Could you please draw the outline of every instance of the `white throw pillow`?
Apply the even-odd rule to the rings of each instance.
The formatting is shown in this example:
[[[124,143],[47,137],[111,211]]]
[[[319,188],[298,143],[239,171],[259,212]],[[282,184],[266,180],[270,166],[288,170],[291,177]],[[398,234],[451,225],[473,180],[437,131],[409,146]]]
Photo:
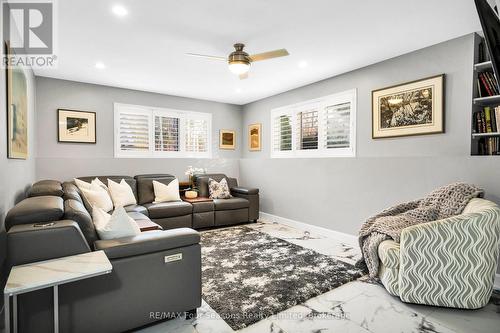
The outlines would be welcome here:
[[[98,178],[96,177],[93,181],[92,179],[92,183],[96,183],[98,185],[102,187],[107,191],[109,192],[109,190],[107,186]]]
[[[102,187],[96,183],[93,182],[88,189],[81,187],[80,189],[83,195],[91,208],[95,206],[102,209],[107,212],[113,209],[113,203],[108,192]]]
[[[100,186],[107,190],[108,190],[108,188],[100,179],[96,177],[91,183],[86,182],[76,178],[75,177],[74,181],[76,185],[80,190],[85,189],[90,189],[92,183],[95,183]]]
[[[108,180],[108,186],[111,197],[115,207],[121,207],[129,205],[137,204],[137,202],[133,192],[131,188],[123,178],[119,184],[109,179]]]
[[[75,177],[74,181],[76,185],[80,190],[85,189],[90,189],[91,185],[91,183],[86,182],[76,178]]]
[[[179,184],[178,179],[174,179],[167,185],[164,184],[153,179],[153,185],[155,196],[155,201],[152,203],[157,203],[173,201],[179,201],[181,200],[179,192]]]
[[[110,215],[100,208],[96,207],[93,207],[92,214],[93,222],[100,239],[104,240],[111,239],[134,236],[141,233],[140,229],[136,222],[128,215],[123,207],[119,207]]]

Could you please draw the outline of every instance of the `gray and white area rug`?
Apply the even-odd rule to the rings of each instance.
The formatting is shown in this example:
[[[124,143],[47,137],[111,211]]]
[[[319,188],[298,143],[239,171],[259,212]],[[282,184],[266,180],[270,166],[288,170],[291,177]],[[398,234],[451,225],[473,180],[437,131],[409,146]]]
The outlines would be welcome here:
[[[351,265],[247,227],[240,226],[224,229],[220,229],[203,232],[201,236],[202,254],[202,273],[203,299],[235,330],[241,329],[259,321],[354,280],[362,275],[360,270]]]

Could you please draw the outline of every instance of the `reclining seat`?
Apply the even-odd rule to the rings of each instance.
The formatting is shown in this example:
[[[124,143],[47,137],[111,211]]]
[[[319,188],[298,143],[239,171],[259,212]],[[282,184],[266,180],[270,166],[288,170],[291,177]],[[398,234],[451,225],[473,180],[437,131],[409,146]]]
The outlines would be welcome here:
[[[233,197],[228,199],[213,199],[215,214],[215,226],[221,226],[234,224],[257,220],[259,216],[259,190],[254,188],[249,188],[239,187],[238,184],[237,179],[228,177],[224,174],[205,174],[195,176],[195,181],[201,197],[209,197],[208,183],[210,178],[219,182],[225,178],[229,188]]]
[[[192,218],[193,208],[191,204],[187,202],[181,201],[154,203],[155,195],[153,185],[153,180],[167,185],[176,178],[175,176],[168,174],[146,174],[134,176],[137,183],[138,204],[141,205],[147,209],[149,218],[154,222],[158,224],[165,230],[169,229],[187,227],[192,227]]]

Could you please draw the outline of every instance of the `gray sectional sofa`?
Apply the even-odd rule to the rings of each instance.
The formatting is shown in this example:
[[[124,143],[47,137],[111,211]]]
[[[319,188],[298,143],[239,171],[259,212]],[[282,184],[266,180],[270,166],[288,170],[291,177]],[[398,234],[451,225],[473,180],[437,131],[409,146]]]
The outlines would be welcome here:
[[[103,250],[111,261],[113,268],[112,273],[102,276],[63,285],[59,289],[59,319],[61,332],[121,332],[152,323],[157,320],[159,312],[162,318],[186,312],[192,315],[201,304],[201,253],[199,232],[193,230],[258,220],[259,196],[258,190],[238,187],[236,179],[220,174],[201,175],[195,178],[201,196],[208,196],[208,177],[218,180],[226,178],[234,197],[229,199],[216,199],[211,202],[188,203],[180,202],[154,203],[153,179],[166,184],[176,178],[168,174],[151,174],[134,176],[98,176],[106,184],[108,178],[119,182],[122,178],[130,185],[138,203],[124,208],[135,221],[142,220],[158,224],[160,230],[143,232],[138,236],[109,240],[100,240],[93,226],[89,206],[74,183],[46,180],[35,183],[28,192],[28,197],[8,212],[5,222],[7,232],[8,262],[10,266],[78,254],[96,250]],[[51,290],[46,289],[18,296],[19,332],[50,332],[52,328],[52,303]],[[182,252],[182,260],[165,264],[164,257]],[[95,177],[79,177],[86,182]]]

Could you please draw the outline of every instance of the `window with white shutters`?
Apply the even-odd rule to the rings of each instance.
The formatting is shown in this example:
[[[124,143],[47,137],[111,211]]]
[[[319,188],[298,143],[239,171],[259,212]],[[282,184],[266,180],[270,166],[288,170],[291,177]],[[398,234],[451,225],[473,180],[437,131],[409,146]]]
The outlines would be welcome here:
[[[120,151],[125,155],[144,155],[149,154],[150,148],[150,135],[151,113],[132,107],[125,107],[117,114],[115,114],[115,125],[120,129],[116,138],[116,142]]]
[[[271,134],[272,142],[271,157],[275,158],[292,157],[342,157],[355,156],[355,123],[356,89],[344,92],[275,109],[271,113]]]
[[[273,131],[272,135],[273,141],[272,146],[273,144],[273,150],[277,152],[282,151],[292,151],[292,130],[291,115],[279,115],[273,119]]]
[[[138,106],[115,103],[115,157],[149,158],[154,157],[180,157],[207,158],[211,156],[211,114],[205,113]]]
[[[156,115],[154,119],[155,129],[155,151],[179,151],[179,118],[174,117],[162,116]]]
[[[325,128],[324,126],[325,134],[324,147],[328,149],[343,148],[348,148],[350,145],[350,137],[351,123],[350,119],[351,107],[351,102],[344,103],[335,105],[327,106],[324,113],[325,119]]]
[[[209,147],[208,138],[208,121],[205,119],[186,119],[186,152],[207,152]]]
[[[296,117],[297,121],[297,149],[303,150],[314,149],[318,149],[318,110],[311,110],[305,111],[298,112]]]

